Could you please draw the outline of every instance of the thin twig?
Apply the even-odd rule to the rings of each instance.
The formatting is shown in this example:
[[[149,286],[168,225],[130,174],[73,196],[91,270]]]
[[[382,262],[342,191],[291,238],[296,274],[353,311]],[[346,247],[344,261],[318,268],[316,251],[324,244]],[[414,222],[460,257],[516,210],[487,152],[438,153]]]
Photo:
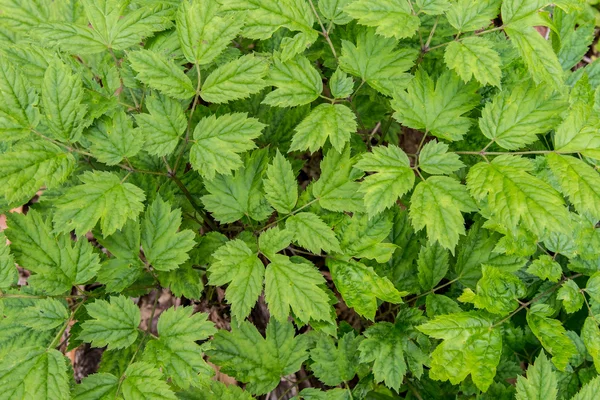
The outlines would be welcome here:
[[[326,40],[329,46],[336,61],[337,63],[338,61],[338,57],[333,44],[330,38],[328,31],[325,27],[318,13],[317,12],[313,2],[313,0],[309,0],[309,3],[315,16],[317,19],[320,25],[322,30],[321,34]]]

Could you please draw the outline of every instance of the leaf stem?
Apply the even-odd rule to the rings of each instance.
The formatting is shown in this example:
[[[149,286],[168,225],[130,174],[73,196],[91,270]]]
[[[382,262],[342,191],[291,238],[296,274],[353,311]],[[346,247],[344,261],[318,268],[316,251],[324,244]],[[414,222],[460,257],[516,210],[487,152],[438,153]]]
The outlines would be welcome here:
[[[291,212],[271,223],[256,231],[256,233],[263,231],[275,225],[289,217],[308,207],[316,202],[320,200],[320,198],[315,198],[297,209]]]
[[[196,65],[197,77],[198,83],[197,81],[196,91],[188,119],[187,127],[184,142],[172,170],[176,172],[177,170],[190,138],[191,128],[191,123],[197,104],[198,104],[201,86],[201,71],[199,65]]]
[[[338,61],[338,57],[336,51],[332,42],[329,35],[329,30],[325,28],[325,27],[320,17],[317,12],[313,2],[313,0],[309,0],[309,3],[314,14],[317,19],[322,30],[320,33],[326,40],[329,46],[336,61],[337,63]]]
[[[213,221],[203,209],[200,205],[198,205],[187,188],[185,186],[181,180],[173,173],[170,176],[170,177],[183,193],[188,200],[209,228],[214,231],[219,231],[216,225]]]
[[[75,314],[85,301],[86,300],[82,300],[73,310],[70,315],[68,319],[63,325],[59,332],[58,333],[53,339],[49,346],[46,348],[49,350],[55,347],[59,343],[60,339],[63,335],[69,325],[73,320],[75,316]]]

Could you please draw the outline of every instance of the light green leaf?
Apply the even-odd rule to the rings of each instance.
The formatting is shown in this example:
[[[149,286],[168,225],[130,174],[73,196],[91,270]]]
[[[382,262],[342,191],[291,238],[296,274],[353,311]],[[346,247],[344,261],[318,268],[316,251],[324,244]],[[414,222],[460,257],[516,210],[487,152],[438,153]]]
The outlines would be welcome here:
[[[121,386],[121,390],[124,400],[150,399],[173,400],[177,400],[177,398],[163,378],[161,371],[152,365],[144,362],[135,362],[128,366],[124,374],[124,378]]]
[[[443,14],[451,5],[450,0],[416,0],[415,3],[417,7],[417,13],[423,13],[431,15],[436,15]]]
[[[440,142],[434,140],[426,143],[422,148],[419,154],[419,168],[430,174],[450,174],[465,166],[457,153],[448,153],[449,146],[447,144]]]
[[[281,377],[298,371],[308,356],[305,336],[294,336],[294,328],[291,322],[282,323],[271,318],[266,330],[266,338],[263,338],[254,325],[243,320],[239,325],[233,324],[231,332],[220,330],[216,333],[212,342],[213,347],[208,353],[210,357],[210,361],[220,366],[222,371],[242,382],[247,383],[246,389],[250,392],[256,394],[263,394],[272,390],[279,384]]]
[[[352,17],[348,16],[344,11],[346,5],[352,2],[352,0],[319,0],[318,5],[319,9],[325,18],[331,21],[335,24],[340,25],[344,25],[352,21]]]
[[[292,37],[284,37],[281,41],[280,50],[281,52],[280,57],[282,62],[285,62],[295,57],[296,55],[301,54],[311,45],[318,39],[318,35],[316,31],[313,31],[312,34],[307,35],[306,33],[299,33]]]
[[[84,378],[79,385],[76,385],[72,394],[73,396],[73,400],[84,400],[113,399],[116,395],[119,380],[120,379],[111,374],[105,373],[94,373]]]
[[[0,154],[0,193],[6,201],[24,203],[31,199],[42,186],[51,189],[55,188],[69,177],[75,166],[75,159],[70,153],[47,141],[31,141],[29,142],[22,142],[14,146],[9,150]]]
[[[267,168],[266,173],[266,177],[263,179],[266,199],[272,207],[280,213],[285,214],[290,213],[295,206],[298,198],[298,184],[290,162],[277,150],[276,154],[272,162]]]
[[[307,104],[317,99],[323,89],[322,80],[320,74],[306,57],[298,55],[294,58],[286,62],[282,62],[278,57],[275,57],[271,66],[267,80],[268,84],[278,88],[267,94],[263,101],[263,104],[280,107],[289,107]]]
[[[382,243],[388,236],[393,226],[390,213],[383,213],[370,218],[365,214],[355,214],[351,217],[347,217],[337,226],[335,230],[338,237],[343,254],[352,257],[374,259],[381,264],[389,261],[397,247],[394,243]]]
[[[49,330],[64,324],[69,317],[69,313],[63,302],[54,298],[45,298],[35,303],[35,304],[24,309],[20,319],[21,324],[36,330]]]
[[[491,41],[483,37],[469,37],[459,41],[453,41],[446,47],[444,59],[449,68],[454,70],[466,83],[473,77],[483,85],[491,84],[500,88],[502,72],[500,55],[493,49],[493,45]]]
[[[295,240],[299,245],[316,254],[320,254],[322,250],[326,252],[341,252],[339,243],[334,233],[331,229],[320,217],[313,213],[309,212],[301,212],[289,217],[286,221],[286,228],[292,232]]]
[[[342,70],[338,68],[332,75],[329,81],[329,85],[332,95],[336,98],[346,98],[350,96],[353,92],[354,82],[352,78],[347,76],[347,74]]]
[[[58,59],[54,59],[49,65],[45,72],[42,87],[42,94],[41,98],[45,114],[45,121],[54,136],[68,142],[75,142],[79,140],[81,133],[87,122],[85,119],[86,112],[86,108],[82,103],[84,92],[80,77],[71,73],[71,69]]]
[[[541,255],[538,259],[534,260],[531,264],[527,269],[527,273],[532,274],[538,277],[543,280],[548,280],[552,282],[558,282],[561,277],[562,273],[562,269],[559,263],[554,260],[551,256],[547,255]]]
[[[466,84],[462,83],[459,77],[453,73],[448,71],[441,75],[435,84],[432,78],[423,70],[419,69],[414,78],[409,84],[407,90],[395,91],[391,105],[395,111],[394,118],[404,125],[416,129],[423,129],[439,138],[452,141],[461,140],[471,125],[471,120],[463,115],[479,104],[479,97],[476,93],[477,84],[473,82]],[[427,110],[426,114],[422,110]]]
[[[559,371],[563,371],[567,368],[570,358],[577,354],[577,349],[574,343],[566,333],[566,331],[561,322],[551,317],[554,313],[551,307],[545,304],[534,304],[529,309],[527,315],[527,322],[532,332],[538,339],[546,351],[553,355],[552,361]]]
[[[128,298],[121,295],[117,297],[110,297],[110,302],[99,299],[93,303],[86,305],[86,309],[91,319],[87,320],[82,323],[82,331],[79,335],[79,339],[90,343],[95,347],[101,347],[108,346],[107,349],[119,349],[127,347],[134,343],[138,335],[138,329],[141,319],[139,308]]]
[[[144,139],[141,131],[133,129],[133,121],[123,110],[119,110],[110,117],[106,116],[97,121],[95,125],[87,131],[87,137],[91,143],[90,152],[100,161],[108,165],[114,165],[120,163],[124,158],[133,157],[142,149]]]
[[[483,108],[481,117],[479,121],[479,127],[484,135],[502,147],[511,150],[519,149],[538,140],[537,134],[544,134],[555,127],[561,121],[561,115],[567,104],[560,95],[544,86],[535,86],[530,84],[516,86],[510,90],[501,91]]]
[[[7,239],[4,232],[0,230],[0,289],[4,290],[17,283],[18,274],[13,255],[10,252],[10,248],[7,243]]]
[[[175,63],[159,53],[144,49],[127,54],[132,67],[137,73],[137,78],[142,82],[166,95],[179,99],[188,99],[194,96],[196,92],[191,81],[179,67]]]
[[[3,141],[13,141],[26,137],[29,133],[31,129],[36,128],[40,119],[38,108],[36,106],[38,102],[38,96],[15,67],[2,57],[0,61],[0,94],[2,98],[2,102],[0,102],[0,129]]]
[[[453,253],[460,236],[465,234],[464,219],[461,212],[469,212],[476,211],[477,207],[468,193],[466,188],[457,181],[451,178],[443,176],[432,176],[417,185],[412,195],[409,214],[414,227],[417,231],[426,227],[429,240],[432,243],[437,241],[440,245]]]
[[[300,398],[304,400],[351,400],[350,396],[350,392],[346,389],[338,388],[331,389],[326,391],[322,391],[318,389],[314,388],[305,388],[300,391]]]
[[[98,33],[86,26],[82,26],[74,24],[61,22],[63,23],[44,23],[37,26],[33,29],[34,35],[42,40],[43,43],[52,46],[57,46],[64,51],[68,53],[85,55],[88,54],[93,54],[105,51],[107,48]]]
[[[492,20],[498,15],[501,2],[501,0],[459,0],[456,2],[452,3],[446,14],[449,23],[457,30],[461,32],[467,32],[476,30],[490,25]]]
[[[68,189],[60,198],[55,201],[56,211],[53,220],[57,231],[66,233],[74,229],[78,236],[84,235],[94,227],[99,220],[103,236],[108,236],[124,226],[128,219],[135,220],[143,208],[142,202],[145,198],[144,192],[136,186],[124,182],[114,173],[102,171],[84,172],[80,177],[82,184]]]
[[[432,293],[426,296],[426,308],[427,316],[431,318],[440,315],[456,313],[462,312],[462,310],[456,301],[446,296],[442,295],[438,295],[434,293]]]
[[[564,308],[568,313],[573,313],[579,310],[583,306],[584,300],[584,296],[580,291],[579,286],[572,280],[567,280],[560,288],[557,293],[557,300],[561,300]]]
[[[260,251],[270,259],[275,254],[288,247],[293,239],[293,233],[286,229],[281,229],[276,226],[265,231],[260,235],[258,244]]]
[[[558,393],[557,380],[556,375],[550,362],[543,351],[536,359],[534,364],[530,364],[527,370],[527,378],[520,376],[517,377],[517,389],[516,400],[556,400]]]
[[[402,149],[390,143],[387,147],[381,146],[374,147],[371,153],[365,153],[360,160],[356,163],[355,167],[364,171],[374,171],[375,173],[366,177],[361,184],[359,191],[364,194],[364,203],[367,211],[370,216],[375,215],[394,205],[398,198],[399,198],[413,188],[415,177],[414,172],[411,168],[409,159]]]
[[[146,98],[145,105],[150,114],[143,113],[135,114],[135,119],[145,141],[144,148],[149,154],[161,157],[171,154],[175,149],[178,143],[180,136],[185,132],[187,125],[187,120],[184,113],[183,108],[180,103],[166,96],[153,93]]]
[[[237,15],[224,16],[219,15],[220,4],[214,0],[193,0],[190,4],[188,0],[181,2],[176,16],[177,32],[183,53],[188,61],[197,65],[203,65],[210,64],[216,57],[220,55],[227,46],[238,34],[244,23],[244,19]]]
[[[277,254],[271,254],[269,258],[271,262],[266,269],[265,278],[265,299],[272,317],[283,322],[287,321],[291,310],[298,319],[307,325],[311,320],[318,321],[330,321],[331,310],[328,293],[323,288],[327,284],[323,276],[309,261],[295,263],[285,256]]]
[[[403,39],[413,36],[420,25],[419,17],[413,14],[409,0],[358,0],[351,3],[343,9],[344,11],[353,18],[357,19],[360,24],[377,28],[376,32],[380,35],[389,38]],[[431,3],[431,0],[422,1],[422,3],[426,2]]]
[[[223,103],[234,100],[243,99],[262,90],[266,85],[264,78],[268,70],[268,63],[263,59],[252,54],[248,54],[241,57],[219,67],[210,73],[204,82],[202,88],[200,95],[205,101],[213,103]]]
[[[436,347],[432,354],[431,368],[429,374],[432,379],[444,381],[448,380],[455,385],[461,382],[470,374],[473,381],[479,390],[486,391],[493,381],[502,351],[502,330],[493,328],[493,322],[484,314],[480,312],[463,312],[452,314],[442,315],[418,327],[420,331],[434,338],[445,340]]]
[[[598,323],[594,316],[588,316],[585,321],[583,327],[581,331],[581,337],[586,347],[587,351],[591,356],[594,362],[594,365],[597,371],[600,370],[600,330],[598,327]]]
[[[569,400],[595,400],[596,397],[600,390],[600,377],[595,377],[583,386],[581,390],[574,396]]]
[[[231,306],[232,315],[241,321],[248,315],[255,304],[262,290],[265,269],[262,263],[256,254],[252,251],[244,241],[237,239],[227,243],[219,248],[213,255],[215,261],[210,266],[208,270],[209,284],[216,286],[228,284],[225,294],[226,299]]]
[[[448,270],[449,264],[448,260],[449,258],[447,250],[443,248],[438,242],[427,246],[423,246],[419,254],[418,262],[417,262],[419,274],[418,275],[419,281],[423,290],[426,291],[433,289],[445,276]]]
[[[231,170],[238,170],[243,164],[239,154],[257,147],[252,140],[258,137],[265,126],[255,118],[248,118],[246,113],[233,113],[219,116],[211,115],[202,119],[195,127],[193,136],[195,140],[190,152],[190,161],[193,167],[204,177],[210,180],[214,178],[215,173],[227,175],[231,174]]]
[[[550,3],[548,0],[532,0],[525,2],[518,0],[507,0],[502,3],[501,13],[504,24],[513,26],[515,25],[521,28],[527,26],[542,25],[543,18],[540,18],[539,11],[541,9]]]
[[[374,320],[375,315],[377,308],[377,298],[395,304],[402,304],[402,296],[406,295],[406,292],[399,292],[389,280],[388,278],[379,276],[372,268],[353,260],[345,261],[334,259],[329,259],[328,264],[336,289],[340,292],[347,306],[354,308],[357,313],[370,320]]]
[[[200,273],[201,271],[196,270],[190,264],[184,264],[177,269],[172,271],[157,271],[157,276],[161,286],[167,288],[177,297],[184,297],[188,299],[200,300],[204,286]]]
[[[295,129],[295,133],[289,151],[303,151],[308,149],[311,153],[316,151],[323,147],[328,138],[334,148],[340,152],[343,151],[345,145],[350,139],[351,134],[355,133],[357,128],[356,119],[355,115],[347,106],[340,104],[329,104],[325,103],[317,106],[311,112]]]
[[[385,95],[392,96],[394,90],[404,89],[413,77],[407,71],[412,67],[417,56],[418,52],[411,48],[405,47],[396,50],[397,40],[386,38],[376,34],[374,29],[364,29],[357,34],[356,45],[346,40],[342,40],[342,53],[339,59],[340,68],[344,71],[360,78],[376,90]]]
[[[166,30],[172,26],[172,14],[168,7],[162,6],[157,7],[152,5],[144,6],[143,2],[141,7],[127,13],[123,16],[118,18],[112,33],[111,41],[107,45],[108,48],[113,48],[117,50],[124,50],[137,45],[145,39],[153,36],[155,32]],[[115,6],[109,6],[108,9],[115,9]],[[92,23],[93,28],[97,26]]]
[[[363,338],[351,331],[342,336],[338,341],[337,347],[332,337],[322,334],[318,336],[315,347],[310,352],[310,356],[313,361],[311,368],[318,379],[329,386],[335,386],[345,381],[349,381],[355,376],[359,362],[359,355],[358,348]]]

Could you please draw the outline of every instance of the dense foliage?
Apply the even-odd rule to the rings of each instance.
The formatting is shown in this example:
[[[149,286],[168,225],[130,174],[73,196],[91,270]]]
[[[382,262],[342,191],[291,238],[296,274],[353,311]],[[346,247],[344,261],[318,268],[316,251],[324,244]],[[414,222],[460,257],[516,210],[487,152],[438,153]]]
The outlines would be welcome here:
[[[322,399],[597,399],[600,392],[600,175],[600,63],[589,58],[597,21],[594,9],[583,0],[493,0],[0,0],[0,202],[8,227],[0,236],[0,399],[252,399],[287,386],[279,398]],[[97,372],[76,383],[70,359],[63,354],[82,345],[105,349]],[[157,309],[159,292],[179,298],[177,308]],[[217,368],[240,383],[227,386],[212,378]],[[140,301],[155,298],[149,318],[141,312]],[[206,305],[219,305],[218,330]],[[23,213],[8,212],[24,204]]]

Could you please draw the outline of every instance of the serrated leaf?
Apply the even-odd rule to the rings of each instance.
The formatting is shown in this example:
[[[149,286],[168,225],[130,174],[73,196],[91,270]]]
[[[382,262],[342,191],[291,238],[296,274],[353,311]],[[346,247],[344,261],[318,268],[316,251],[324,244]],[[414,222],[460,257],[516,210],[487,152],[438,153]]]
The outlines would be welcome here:
[[[474,81],[465,85],[455,73],[446,72],[440,76],[435,84],[432,78],[423,70],[419,68],[414,79],[410,82],[406,91],[400,90],[395,92],[391,105],[395,111],[394,118],[404,125],[416,129],[423,129],[439,138],[452,141],[461,140],[471,125],[471,121],[462,115],[469,111],[479,103],[479,97],[476,93],[477,85]],[[426,114],[422,110],[427,110]]]
[[[129,53],[128,58],[132,67],[137,73],[137,78],[142,82],[166,95],[179,99],[188,99],[194,96],[196,92],[191,81],[177,65],[163,55],[146,49]]]
[[[355,115],[347,106],[340,104],[329,104],[325,103],[317,106],[311,112],[295,129],[295,133],[289,151],[301,151],[308,150],[312,153],[323,147],[328,138],[334,148],[340,152],[343,151],[345,144],[350,141],[351,134],[355,133],[357,128],[356,119]]]
[[[327,262],[336,288],[341,294],[348,307],[354,308],[357,313],[370,320],[374,320],[375,315],[377,308],[377,298],[395,304],[402,304],[402,296],[406,295],[406,292],[399,292],[389,280],[388,278],[379,276],[372,268],[353,260],[345,261],[332,259]]]
[[[42,299],[33,306],[25,308],[21,317],[21,323],[26,326],[36,330],[49,330],[65,323],[69,317],[69,313],[63,302],[53,298],[45,298],[47,299]]]
[[[350,400],[350,393],[348,390],[340,388],[336,388],[325,391],[320,390],[315,388],[305,388],[300,391],[300,398],[304,400]]]
[[[90,140],[91,144],[90,150],[95,157],[100,161],[108,165],[114,165],[119,163],[126,158],[135,156],[142,148],[144,139],[140,131],[133,129],[133,121],[123,110],[119,110],[110,117],[106,116],[98,120],[94,126],[87,131],[86,138]]]
[[[594,301],[600,301],[600,272],[595,272],[590,278],[587,282],[586,285],[586,291]]]
[[[289,217],[286,221],[286,228],[293,233],[294,239],[299,245],[316,254],[320,254],[322,250],[326,252],[340,252],[341,250],[337,239],[334,233],[331,229],[320,217],[313,213],[309,212],[301,212]]]
[[[596,377],[583,386],[579,392],[569,400],[594,400],[600,390],[600,377]]]
[[[111,374],[105,373],[94,373],[84,378],[79,385],[76,385],[73,393],[73,400],[86,400],[111,399],[116,396],[119,380],[120,379]]]
[[[376,32],[380,35],[389,38],[401,39],[413,36],[420,25],[420,21],[411,9],[411,5],[408,0],[359,0],[351,3],[343,9],[344,11],[353,18],[357,19],[360,24],[377,28]]]
[[[260,236],[258,245],[261,253],[265,254],[269,258],[284,249],[288,247],[293,239],[293,233],[286,229],[281,229],[276,226],[263,232]]]
[[[432,176],[417,185],[412,195],[409,214],[414,227],[417,231],[426,227],[429,240],[432,243],[436,241],[443,247],[450,250],[453,254],[460,235],[465,235],[464,219],[461,212],[470,212],[478,209],[469,195],[466,188],[457,181],[451,178],[443,176]]]
[[[236,170],[243,165],[240,153],[250,150],[256,147],[253,140],[260,136],[262,129],[266,126],[254,118],[248,118],[246,113],[233,113],[219,116],[211,115],[202,119],[195,127],[193,136],[195,141],[190,151],[190,161],[193,167],[204,177],[210,180],[214,178],[216,173],[229,175],[232,170]]]
[[[16,266],[14,258],[10,251],[10,248],[7,243],[7,239],[4,232],[0,230],[0,289],[4,290],[17,283],[18,275]]]
[[[355,44],[342,39],[342,53],[339,59],[340,68],[344,71],[360,78],[382,94],[392,96],[394,90],[405,88],[412,78],[406,71],[412,67],[418,53],[412,48],[403,48],[396,50],[397,41],[390,38],[385,38],[376,34],[374,29],[365,29],[358,33]]]
[[[0,103],[0,131],[3,135],[3,141],[13,141],[26,137],[32,128],[36,128],[40,119],[39,112],[36,106],[38,102],[38,96],[15,67],[3,57],[0,63],[0,94],[3,100]]]
[[[264,78],[268,70],[268,63],[260,57],[255,57],[254,54],[248,54],[223,65],[212,71],[203,83],[200,95],[205,101],[213,103],[223,103],[234,100],[243,99],[262,90],[266,85]]]
[[[424,171],[430,174],[450,174],[465,166],[457,153],[448,153],[449,146],[445,143],[434,141],[430,141],[423,146],[419,154],[419,161],[418,166]]]
[[[578,311],[583,306],[584,300],[584,296],[580,291],[579,287],[573,280],[569,280],[564,282],[560,289],[558,290],[557,295],[557,300],[561,300],[564,308],[568,313],[573,313]]]
[[[600,370],[600,330],[598,327],[598,323],[594,316],[588,316],[585,321],[583,327],[581,331],[581,337],[586,347],[587,351],[591,356],[593,360],[596,371]]]
[[[543,86],[535,86],[531,84],[517,86],[511,89],[500,92],[482,109],[482,116],[479,120],[479,127],[484,135],[505,149],[514,150],[534,142],[538,139],[536,134],[543,134],[554,128],[560,121],[561,114],[567,104],[560,95]]]
[[[361,336],[357,336],[351,331],[342,336],[338,341],[337,346],[332,337],[321,334],[318,337],[315,348],[311,349],[310,356],[313,362],[311,368],[317,378],[328,386],[336,386],[342,382],[351,380],[356,374],[359,361],[359,355],[358,348],[363,338]]]
[[[492,20],[498,15],[500,7],[501,0],[461,0],[452,3],[446,14],[448,21],[453,27],[459,31],[464,32],[474,31],[491,24]]]
[[[365,214],[354,214],[351,218],[347,218],[337,226],[335,230],[340,242],[340,246],[344,255],[357,258],[363,258],[373,259],[380,263],[388,262],[397,248],[396,244],[388,243],[382,243],[388,236],[392,228],[392,222],[390,213],[383,213],[370,218]]]
[[[199,271],[195,269],[189,264],[185,264],[172,271],[157,271],[157,276],[161,286],[167,288],[177,297],[184,297],[188,299],[199,300],[201,297],[203,291],[204,285]]]
[[[75,166],[75,160],[73,156],[59,147],[47,141],[32,141],[28,142],[22,142],[14,146],[10,150],[0,154],[0,194],[9,202],[28,202],[43,185],[48,189],[55,188],[69,177]]]
[[[466,83],[473,77],[483,85],[491,84],[500,88],[502,72],[500,55],[494,49],[491,41],[483,37],[469,37],[459,41],[453,41],[446,47],[444,59],[449,68],[454,70]]]
[[[263,264],[255,253],[240,238],[227,243],[219,248],[213,255],[215,261],[210,266],[208,270],[209,274],[209,284],[217,286],[228,284],[225,294],[227,301],[231,304],[232,314],[241,321],[248,315],[255,304],[262,290],[265,269]]]
[[[263,101],[263,104],[280,107],[289,107],[307,104],[317,99],[323,89],[322,79],[319,73],[306,57],[299,55],[285,63],[275,56],[267,78],[267,85],[276,86],[275,90],[267,94]]]
[[[171,154],[175,149],[178,143],[180,137],[186,129],[187,125],[187,121],[182,107],[180,103],[166,96],[153,94],[146,98],[145,104],[150,114],[140,113],[135,115],[135,119],[145,141],[144,148],[150,155],[163,156]]]
[[[427,316],[431,318],[440,315],[458,313],[463,311],[460,307],[457,302],[446,296],[433,293],[426,296],[426,308]]]
[[[558,282],[562,274],[562,268],[551,256],[547,255],[541,255],[538,259],[534,260],[531,264],[527,269],[527,273],[533,274],[541,279],[546,280],[546,279],[552,282]]]
[[[307,34],[302,32],[297,34],[291,38],[289,37],[284,37],[281,42],[280,49],[281,53],[280,54],[281,61],[285,62],[295,57],[296,55],[301,54],[311,45],[317,40],[318,34],[314,30],[311,34]]]
[[[79,336],[79,339],[90,343],[95,347],[102,347],[107,346],[107,349],[119,349],[127,347],[134,343],[138,335],[138,329],[141,319],[139,308],[128,298],[121,295],[117,297],[110,297],[110,302],[99,299],[93,303],[86,305],[86,309],[91,319],[87,320],[82,323],[82,331]]]
[[[559,371],[564,371],[568,365],[570,358],[577,354],[577,348],[571,339],[567,336],[566,331],[560,321],[552,318],[553,310],[547,304],[533,304],[530,308],[527,314],[527,322],[532,332],[538,339],[546,351],[553,355],[552,361]]]
[[[387,147],[382,146],[374,147],[371,153],[365,153],[362,157],[355,165],[355,167],[364,171],[374,171],[375,173],[366,177],[361,184],[359,191],[364,194],[364,201],[365,207],[369,215],[372,216],[377,214],[392,206],[398,199],[413,188],[415,177],[414,172],[411,168],[409,159],[402,149],[390,143]]]
[[[353,92],[354,82],[352,78],[348,76],[344,71],[338,68],[332,75],[329,81],[329,85],[332,95],[336,98],[346,98],[350,96]]]
[[[53,221],[59,232],[69,232],[74,229],[78,236],[84,235],[94,227],[99,220],[103,236],[108,236],[124,226],[128,219],[135,220],[143,208],[142,202],[145,198],[144,192],[133,184],[122,182],[118,176],[110,172],[100,171],[85,172],[79,177],[83,184],[69,188],[56,202],[56,210]],[[113,210],[119,210],[118,214]]]
[[[453,385],[461,382],[470,374],[473,381],[479,390],[486,391],[493,381],[502,351],[502,335],[501,330],[492,328],[493,322],[486,315],[480,312],[462,312],[453,314],[442,315],[418,327],[420,331],[434,338],[445,340],[436,347],[432,354],[431,368],[429,373],[431,378],[435,380],[449,380]]]
[[[318,5],[319,9],[325,18],[330,20],[334,23],[338,25],[343,25],[349,23],[353,18],[349,16],[345,13],[344,9],[346,5],[352,2],[352,0],[319,0]]]
[[[275,388],[278,384],[282,376],[294,373],[300,369],[302,363],[308,356],[305,336],[294,336],[294,328],[290,322],[281,323],[271,318],[266,330],[266,337],[264,339],[253,324],[243,321],[237,326],[233,323],[231,333],[221,329],[216,333],[212,342],[213,347],[208,353],[212,362],[220,366],[222,371],[242,382],[247,383],[246,389],[250,392],[256,394],[264,394]]]
[[[107,49],[100,36],[93,30],[86,26],[86,27],[75,24],[61,22],[63,23],[44,23],[37,26],[33,29],[34,35],[42,39],[43,43],[50,45],[55,45],[66,52],[74,54],[92,54],[101,52]]]
[[[263,180],[264,184],[265,196],[271,206],[280,213],[286,214],[290,213],[295,206],[298,198],[298,184],[290,162],[277,150],[276,154],[271,163],[267,168],[266,172],[266,176]]]
[[[419,13],[423,13],[431,15],[437,15],[442,14],[449,8],[451,4],[449,0],[416,0],[415,3],[417,7]]]
[[[527,379],[520,375],[517,379],[517,387],[516,400],[542,400],[540,399],[556,400],[558,394],[556,374],[553,370],[552,365],[543,351],[536,359],[534,364],[530,364],[527,370]]]
[[[442,247],[439,243],[435,243],[422,247],[420,252],[417,264],[419,273],[418,275],[419,281],[423,290],[426,291],[433,289],[445,276],[448,270],[449,265],[448,258],[449,258],[447,250]]]
[[[176,400],[177,398],[170,388],[168,384],[163,380],[161,371],[156,368],[152,365],[144,362],[135,362],[128,366],[124,374],[124,378],[121,385],[121,392],[125,400],[133,400],[143,398],[167,400]]]

